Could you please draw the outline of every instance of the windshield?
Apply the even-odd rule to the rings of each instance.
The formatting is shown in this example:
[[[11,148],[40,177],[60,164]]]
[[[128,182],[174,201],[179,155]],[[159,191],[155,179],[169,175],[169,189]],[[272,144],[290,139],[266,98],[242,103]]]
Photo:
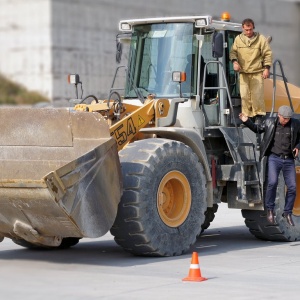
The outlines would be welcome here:
[[[147,24],[134,27],[131,43],[128,71],[125,93],[125,98],[139,97],[147,97],[148,94],[154,94],[158,97],[170,98],[179,97],[180,93],[179,86],[179,82],[172,82],[172,72],[177,71],[186,72],[186,82],[182,83],[182,95],[188,97],[195,93],[196,86],[195,82],[196,78],[195,73],[197,69],[192,67],[197,65],[197,41],[194,37],[193,32],[193,23],[165,23],[163,24]]]

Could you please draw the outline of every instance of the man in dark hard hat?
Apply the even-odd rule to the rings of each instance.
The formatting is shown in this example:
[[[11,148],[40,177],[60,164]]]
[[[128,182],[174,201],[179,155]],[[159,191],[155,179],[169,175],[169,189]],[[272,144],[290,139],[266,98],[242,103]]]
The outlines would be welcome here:
[[[288,106],[280,106],[277,117],[270,117],[260,124],[254,124],[249,117],[242,113],[239,116],[243,123],[245,125],[251,130],[257,133],[264,133],[264,136],[260,146],[260,159],[266,155],[268,158],[268,180],[265,200],[265,204],[267,211],[267,219],[271,224],[275,224],[275,216],[274,211],[279,172],[282,171],[287,190],[285,198],[285,202],[284,211],[282,216],[285,217],[289,225],[294,226],[294,223],[292,217],[292,212],[296,196],[296,181],[295,162],[294,160],[298,155],[300,147],[300,121],[292,117],[293,113],[292,109]]]

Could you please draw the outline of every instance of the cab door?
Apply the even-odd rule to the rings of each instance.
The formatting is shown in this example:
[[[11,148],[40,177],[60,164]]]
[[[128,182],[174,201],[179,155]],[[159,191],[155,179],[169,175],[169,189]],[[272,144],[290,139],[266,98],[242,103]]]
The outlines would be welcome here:
[[[236,37],[240,34],[240,32],[232,31],[226,31],[225,34],[225,39],[227,43],[227,47],[225,48],[226,60],[226,75],[229,89],[231,96],[231,98],[239,98],[240,100],[239,78],[239,77],[238,73],[234,71],[233,66],[229,59],[229,53],[232,46]]]

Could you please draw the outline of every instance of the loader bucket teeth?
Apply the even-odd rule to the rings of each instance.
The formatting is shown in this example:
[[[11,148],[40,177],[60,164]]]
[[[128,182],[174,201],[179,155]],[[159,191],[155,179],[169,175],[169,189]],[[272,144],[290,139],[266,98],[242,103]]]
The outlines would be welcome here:
[[[100,114],[73,111],[67,108],[0,108],[1,139],[0,139],[0,236],[16,239],[24,239],[33,244],[37,243],[49,246],[57,246],[57,241],[65,237],[98,237],[104,235],[111,227],[115,219],[122,188],[120,166],[116,143],[110,136],[108,125]],[[22,230],[16,230],[15,224],[22,224]],[[18,237],[18,231],[23,233]]]

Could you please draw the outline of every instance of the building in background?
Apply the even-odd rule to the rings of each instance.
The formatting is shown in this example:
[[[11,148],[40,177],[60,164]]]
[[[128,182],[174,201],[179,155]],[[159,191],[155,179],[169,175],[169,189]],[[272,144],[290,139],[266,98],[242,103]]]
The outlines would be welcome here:
[[[119,20],[124,19],[163,16],[196,15],[210,14],[218,19],[223,11],[228,11],[232,17],[232,21],[240,22],[247,17],[253,18],[256,23],[256,30],[266,35],[272,35],[273,40],[271,45],[274,53],[274,58],[282,61],[285,73],[289,81],[300,86],[300,61],[298,57],[298,50],[300,39],[300,5],[298,1],[260,0],[253,1],[241,0],[237,1],[227,0],[175,0],[169,1],[121,0],[0,0],[0,73],[32,90],[38,91],[52,100],[56,101],[75,97],[74,88],[67,84],[67,74],[72,73],[78,73],[83,83],[83,95],[93,94],[100,98],[106,98],[109,92],[116,67],[116,38]]]

